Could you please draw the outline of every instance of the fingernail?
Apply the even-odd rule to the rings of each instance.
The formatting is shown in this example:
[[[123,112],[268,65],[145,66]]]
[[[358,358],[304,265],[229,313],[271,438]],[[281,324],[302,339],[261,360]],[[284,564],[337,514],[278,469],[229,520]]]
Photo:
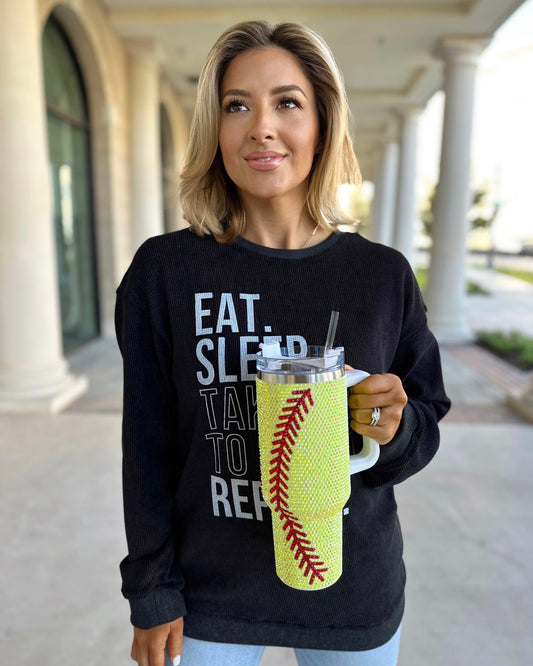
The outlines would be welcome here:
[[[173,658],[173,666],[179,666],[179,665],[181,661],[181,657],[182,656],[178,655]]]

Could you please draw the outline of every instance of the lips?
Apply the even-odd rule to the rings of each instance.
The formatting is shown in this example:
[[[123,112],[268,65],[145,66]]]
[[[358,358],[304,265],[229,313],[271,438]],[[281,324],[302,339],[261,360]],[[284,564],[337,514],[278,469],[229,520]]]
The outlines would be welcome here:
[[[258,151],[248,155],[244,158],[248,165],[253,169],[259,171],[267,171],[275,169],[279,167],[285,158],[285,155],[271,151]]]

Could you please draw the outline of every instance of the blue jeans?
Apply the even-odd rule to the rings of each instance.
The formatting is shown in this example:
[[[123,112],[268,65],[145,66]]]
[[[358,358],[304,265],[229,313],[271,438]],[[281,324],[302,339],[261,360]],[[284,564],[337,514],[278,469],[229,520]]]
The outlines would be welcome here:
[[[217,643],[197,640],[184,636],[182,657],[180,666],[246,666],[259,666],[265,647],[261,646]],[[399,650],[401,628],[395,634],[386,644],[371,650],[356,652],[337,651],[295,648],[295,654],[299,666],[396,666]],[[167,654],[165,666],[172,666]]]

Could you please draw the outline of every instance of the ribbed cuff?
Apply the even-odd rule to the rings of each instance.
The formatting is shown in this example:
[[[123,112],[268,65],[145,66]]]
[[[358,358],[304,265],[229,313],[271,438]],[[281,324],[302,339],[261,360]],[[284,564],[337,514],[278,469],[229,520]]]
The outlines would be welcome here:
[[[132,625],[140,629],[149,629],[155,626],[171,622],[186,614],[185,602],[181,593],[176,587],[157,587],[150,595],[140,598],[129,599],[131,614],[130,618]]]
[[[397,459],[401,458],[409,446],[413,434],[418,424],[418,418],[414,408],[409,402],[405,405],[399,427],[395,435],[391,441],[385,445],[380,446],[380,455],[378,464],[387,463]]]

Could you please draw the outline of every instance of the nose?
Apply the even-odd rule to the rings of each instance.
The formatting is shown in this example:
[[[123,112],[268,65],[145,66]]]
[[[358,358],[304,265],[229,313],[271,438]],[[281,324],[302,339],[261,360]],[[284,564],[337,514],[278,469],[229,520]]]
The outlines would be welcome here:
[[[251,118],[252,122],[249,131],[249,139],[259,143],[272,140],[277,136],[273,115],[268,109],[260,109],[255,112]]]

